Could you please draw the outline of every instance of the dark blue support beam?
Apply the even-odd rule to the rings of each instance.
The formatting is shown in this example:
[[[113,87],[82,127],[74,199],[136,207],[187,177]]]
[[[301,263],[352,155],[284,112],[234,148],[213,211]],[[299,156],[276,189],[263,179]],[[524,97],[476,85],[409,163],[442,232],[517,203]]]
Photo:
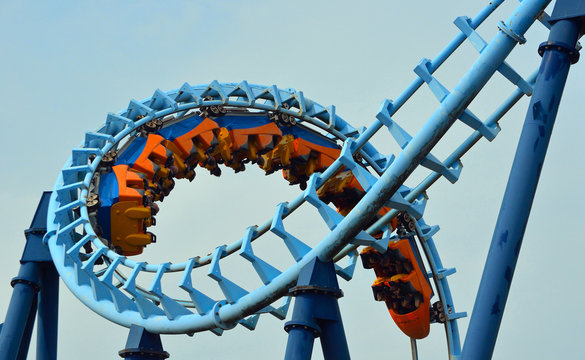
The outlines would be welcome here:
[[[12,281],[13,291],[6,317],[0,336],[0,360],[11,360],[15,359],[20,351],[21,342],[24,337],[27,324],[31,312],[36,301],[37,294],[39,290],[39,263],[29,262],[21,265],[19,273]]]
[[[31,310],[28,317],[22,339],[20,343],[20,347],[17,355],[16,360],[26,360],[28,353],[34,325],[36,316],[37,304],[37,300],[34,298]]]
[[[57,360],[57,354],[58,315],[59,276],[52,262],[51,263],[42,265],[41,271],[40,282],[41,290],[39,294],[38,313],[37,338],[37,360]]]
[[[0,333],[0,360],[9,359],[26,360],[36,316],[38,312],[37,337],[37,360],[52,360],[57,358],[57,323],[59,278],[48,250],[42,241],[46,231],[47,210],[51,192],[44,192],[35,213],[30,228],[25,231],[26,242],[22,257],[20,261],[21,265],[19,275],[10,282],[14,288],[10,304],[7,313],[5,322]]]
[[[337,302],[329,304],[332,305],[330,313],[334,319],[329,320],[323,319],[319,322],[322,330],[321,337],[321,343],[324,359],[345,359],[349,360],[350,356],[339,309]]]
[[[294,322],[287,322],[284,329],[289,333],[285,355],[285,360],[306,360],[311,359],[313,348],[315,338],[320,336],[320,328],[314,323],[308,324],[304,324],[298,319],[303,318],[311,317],[310,315],[302,314],[305,310],[299,310],[297,316],[295,316],[297,307],[304,309],[308,309],[308,306],[299,304],[298,307],[295,301],[295,310],[293,316]]]
[[[125,349],[118,352],[121,358],[132,360],[152,360],[165,359],[169,357],[169,353],[163,350],[160,334],[154,334],[149,332],[141,326],[132,325],[130,330]]]
[[[548,41],[542,44],[538,50],[542,57],[541,66],[521,135],[493,236],[466,337],[462,355],[462,359],[473,360],[490,359],[493,352],[527,223],[554,123],[570,66],[578,60],[579,55],[575,47],[584,23],[585,7],[581,6],[581,13],[570,7],[582,2],[571,0],[558,0],[552,18],[553,23]],[[567,13],[579,16],[566,18]]]
[[[289,334],[285,356],[285,360],[307,360],[311,358],[315,338],[320,336],[323,354],[325,359],[350,360],[349,352],[337,300],[343,293],[339,288],[333,262],[323,262],[316,258],[301,269],[296,287],[291,290],[291,295],[295,297],[295,304],[291,320],[285,324],[285,329]]]

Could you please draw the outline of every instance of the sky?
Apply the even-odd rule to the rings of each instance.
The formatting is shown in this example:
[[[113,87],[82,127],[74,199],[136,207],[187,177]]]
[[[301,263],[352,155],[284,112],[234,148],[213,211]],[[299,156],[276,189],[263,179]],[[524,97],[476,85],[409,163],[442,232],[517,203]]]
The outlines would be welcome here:
[[[150,97],[156,89],[172,90],[185,83],[238,82],[244,79],[251,83],[295,88],[322,105],[336,105],[336,112],[355,127],[370,125],[382,100],[396,98],[416,76],[412,70],[422,58],[433,58],[459,31],[451,22],[460,15],[473,17],[488,1],[336,1],[334,6],[325,1],[186,1],[18,2],[10,0],[0,2],[0,85],[1,156],[0,217],[3,230],[0,281],[0,316],[6,313],[11,293],[10,279],[16,275],[24,243],[23,229],[28,228],[42,192],[53,188],[62,165],[87,132],[104,123],[107,113],[124,109],[130,100]],[[581,305],[585,269],[580,261],[585,249],[581,234],[581,216],[585,213],[584,192],[580,180],[585,173],[585,151],[580,140],[585,127],[583,120],[584,67],[581,61],[571,69],[529,222],[493,359],[576,357],[584,352],[585,315]],[[430,189],[425,221],[442,227],[434,239],[445,266],[458,268],[449,280],[457,311],[471,311],[528,102],[525,98],[501,122],[502,131],[492,143],[482,140],[463,158],[464,170],[455,186],[442,179]],[[279,202],[292,200],[299,192],[276,174],[266,177],[256,168],[237,175],[227,172],[218,180],[200,172],[194,183],[180,184],[162,206],[156,231],[160,241],[146,250],[143,258],[152,261],[177,261],[211,252],[216,246],[236,241],[249,225],[266,222]],[[409,340],[394,326],[384,305],[373,301],[370,289],[374,274],[358,266],[352,282],[339,281],[345,295],[339,302],[352,358],[409,359]],[[164,348],[176,359],[274,359],[283,357],[287,339],[283,322],[265,315],[254,332],[239,326],[219,337],[209,333],[162,337]],[[60,296],[59,359],[111,358],[126,345],[127,330],[96,315],[75,298],[61,282]],[[507,61],[525,77],[538,67],[537,47],[548,35],[538,23],[527,34],[528,43],[518,47]],[[397,115],[395,121],[414,135],[438,105],[425,89]],[[498,74],[470,107],[483,119],[514,89]],[[477,56],[471,45],[465,43],[458,55],[435,74],[446,87],[451,90]],[[313,245],[326,233],[308,210],[293,217],[286,229]],[[433,324],[429,338],[419,342],[420,359],[447,357],[443,328]],[[444,159],[470,131],[458,123],[432,153]],[[478,32],[488,41],[497,32],[496,22],[507,18],[518,2],[508,0]],[[267,241],[265,253],[283,270],[292,262],[289,255]],[[397,153],[399,149],[387,133],[381,133],[372,140],[379,151]],[[236,259],[222,270],[234,277],[248,264]],[[459,321],[462,340],[469,318]],[[316,341],[313,359],[322,359],[320,347]],[[243,278],[245,285],[254,283],[251,279]]]

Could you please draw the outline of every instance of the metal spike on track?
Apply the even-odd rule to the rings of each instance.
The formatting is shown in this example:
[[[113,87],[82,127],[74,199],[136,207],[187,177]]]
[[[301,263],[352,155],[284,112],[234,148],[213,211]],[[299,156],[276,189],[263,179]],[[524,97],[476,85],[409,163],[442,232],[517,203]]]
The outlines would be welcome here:
[[[189,311],[183,306],[173,299],[163,293],[161,283],[163,275],[168,271],[170,267],[170,263],[165,263],[160,265],[150,286],[149,291],[153,294],[158,298],[163,309],[168,319],[173,319],[177,318],[181,316],[193,314]]]
[[[184,271],[179,287],[186,291],[189,295],[196,309],[200,315],[206,314],[213,309],[214,305],[217,301],[212,299],[206,295],[201,292],[197,290],[192,286],[191,273],[197,259],[191,258],[188,262],[187,266]]]
[[[282,239],[293,257],[297,262],[301,260],[311,249],[310,247],[286,231],[283,223],[282,218],[285,212],[286,206],[285,202],[278,205],[273,218],[272,223],[270,230],[272,232]]]
[[[251,262],[256,272],[264,284],[267,284],[282,273],[274,267],[255,255],[253,251],[251,242],[255,232],[256,226],[247,228],[245,235],[242,240],[242,245],[239,254],[247,260]]]
[[[235,302],[244,296],[248,294],[248,292],[233,282],[223,276],[221,272],[219,263],[221,258],[225,255],[226,251],[225,250],[226,246],[223,245],[216,248],[214,252],[212,261],[207,275],[216,281],[220,287],[223,293],[227,300],[231,303]]]
[[[163,311],[152,302],[139,292],[136,287],[136,279],[138,275],[145,266],[144,262],[136,263],[136,264],[126,282],[122,287],[127,292],[132,295],[136,304],[138,310],[142,318],[145,319],[151,316],[156,315],[164,315]]]

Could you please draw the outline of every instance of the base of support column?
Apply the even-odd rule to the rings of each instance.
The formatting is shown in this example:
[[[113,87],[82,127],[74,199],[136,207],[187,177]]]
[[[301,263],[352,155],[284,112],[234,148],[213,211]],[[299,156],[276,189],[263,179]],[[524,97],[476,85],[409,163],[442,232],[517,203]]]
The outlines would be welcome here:
[[[119,351],[119,356],[125,359],[136,360],[149,360],[166,359],[170,356],[168,352],[164,351],[161,343],[160,335],[151,333],[142,327],[132,324],[126,345],[124,350]]]
[[[325,359],[350,360],[349,352],[337,300],[344,295],[339,288],[333,262],[325,263],[316,258],[305,266],[300,272],[296,287],[291,290],[290,295],[296,298],[291,320],[285,324],[285,330],[289,334],[285,356],[285,360],[307,360],[311,358],[315,338],[320,337],[323,354]]]

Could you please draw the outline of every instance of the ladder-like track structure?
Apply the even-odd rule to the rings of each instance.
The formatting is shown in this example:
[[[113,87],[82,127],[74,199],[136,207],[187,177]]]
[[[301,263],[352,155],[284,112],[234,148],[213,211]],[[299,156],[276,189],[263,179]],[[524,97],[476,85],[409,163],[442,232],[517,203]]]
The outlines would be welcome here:
[[[445,307],[445,323],[450,357],[459,356],[461,349],[456,320],[466,314],[456,311],[446,278],[455,271],[443,265],[433,240],[439,226],[430,226],[422,219],[427,198],[425,191],[442,177],[455,184],[462,170],[461,157],[482,138],[492,141],[499,132],[498,122],[523,96],[531,94],[536,75],[524,78],[505,61],[516,45],[525,43],[524,34],[535,21],[540,20],[547,26],[546,0],[523,0],[507,21],[498,24],[499,30],[491,42],[484,41],[476,29],[504,0],[491,1],[475,18],[459,17],[454,22],[461,31],[434,60],[424,59],[413,69],[417,76],[410,86],[393,101],[384,100],[370,127],[357,130],[338,115],[334,106],[325,107],[309,99],[300,91],[250,84],[246,82],[221,84],[215,81],[209,84],[193,86],[186,83],[178,89],[169,91],[156,90],[152,97],[139,101],[133,100],[121,111],[107,116],[105,124],[94,131],[88,132],[79,147],[75,148],[60,174],[51,197],[45,240],[61,277],[73,293],[87,306],[105,318],[124,326],[139,325],[151,332],[164,334],[193,333],[208,330],[218,334],[239,324],[253,330],[261,314],[268,313],[284,320],[290,301],[288,290],[295,285],[300,269],[316,257],[324,261],[348,259],[346,267],[336,265],[337,275],[350,281],[357,262],[357,248],[369,245],[384,252],[388,243],[398,237],[390,223],[400,212],[407,212],[418,221],[413,233],[429,267],[436,294]],[[240,239],[228,245],[218,246],[207,255],[192,254],[182,262],[154,264],[136,261],[108,246],[94,229],[95,222],[87,205],[88,195],[96,192],[96,183],[104,158],[127,147],[144,128],[155,121],[163,128],[193,117],[198,112],[219,108],[264,115],[281,114],[290,122],[287,126],[301,126],[340,146],[339,157],[320,172],[311,173],[305,189],[295,198],[277,205],[274,216],[261,225],[249,227]],[[365,193],[344,217],[318,197],[319,188],[342,170],[350,171]],[[423,85],[427,85],[439,102],[437,109],[416,134],[410,135],[395,121],[400,109]],[[464,41],[469,41],[479,53],[479,57],[465,75],[450,92],[432,75]],[[313,248],[296,237],[293,229],[286,228],[286,217],[302,206],[314,208],[331,231]],[[507,100],[496,106],[491,116],[481,120],[469,110],[470,104],[495,73],[501,74],[516,87]],[[249,261],[251,274],[255,274],[263,285],[255,289],[246,289],[230,280],[230,275],[221,271],[222,262],[235,252]],[[279,265],[256,255],[254,249],[262,244],[263,235],[270,233],[280,237],[295,260],[293,265],[281,271]],[[431,154],[432,149],[458,119],[471,128],[471,134],[445,159],[441,160]],[[376,133],[388,131],[402,149],[397,156],[379,153],[369,142]],[[198,288],[197,274],[212,277],[224,297],[216,300]],[[431,171],[427,178],[412,187],[405,184],[414,170],[421,166]],[[183,297],[175,298],[162,291],[171,287],[184,293]],[[180,281],[173,283],[166,281],[171,273],[180,273]],[[150,273],[148,283],[140,282],[146,273]],[[393,209],[381,215],[380,210],[385,207]]]

